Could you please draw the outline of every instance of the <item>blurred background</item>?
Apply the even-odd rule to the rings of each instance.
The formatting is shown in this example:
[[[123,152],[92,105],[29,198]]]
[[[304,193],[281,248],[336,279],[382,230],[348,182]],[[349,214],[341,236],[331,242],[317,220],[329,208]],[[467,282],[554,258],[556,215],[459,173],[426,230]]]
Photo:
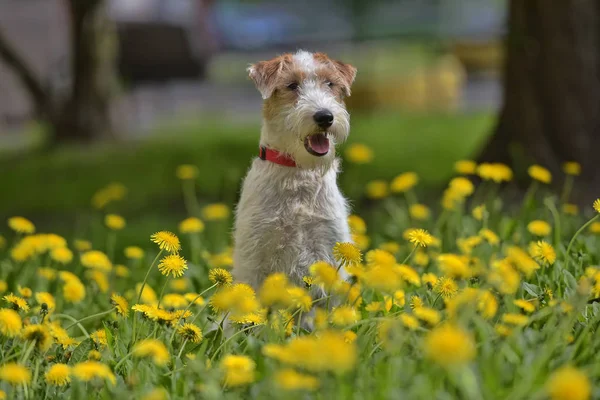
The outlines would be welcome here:
[[[127,217],[133,235],[173,227],[186,214],[175,170],[182,163],[199,167],[197,190],[201,203],[236,203],[240,181],[258,147],[261,100],[244,70],[248,64],[298,49],[321,51],[356,66],[359,72],[348,105],[353,119],[349,145],[362,142],[373,151],[373,159],[361,166],[346,160],[342,187],[355,204],[363,205],[367,182],[377,179],[390,179],[404,171],[418,172],[425,191],[435,193],[453,173],[453,163],[460,159],[505,161],[518,173],[536,161],[558,174],[562,161],[575,160],[583,163],[585,182],[599,189],[598,165],[591,149],[598,143],[598,70],[600,6],[593,0],[546,3],[540,0],[304,0],[0,0],[0,220],[19,213],[33,219],[43,230],[82,229],[95,192],[115,181],[126,186],[128,196],[113,209]]]

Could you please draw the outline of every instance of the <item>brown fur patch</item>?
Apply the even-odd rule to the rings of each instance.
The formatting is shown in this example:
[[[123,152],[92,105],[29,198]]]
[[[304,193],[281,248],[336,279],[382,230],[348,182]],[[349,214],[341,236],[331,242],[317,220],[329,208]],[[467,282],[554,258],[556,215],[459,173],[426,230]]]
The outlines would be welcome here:
[[[330,59],[325,53],[320,52],[313,55],[313,56],[316,61],[334,70],[334,76],[330,77],[329,80],[335,83],[341,84],[345,95],[350,96],[351,92],[350,88],[356,76],[357,69],[349,64]]]

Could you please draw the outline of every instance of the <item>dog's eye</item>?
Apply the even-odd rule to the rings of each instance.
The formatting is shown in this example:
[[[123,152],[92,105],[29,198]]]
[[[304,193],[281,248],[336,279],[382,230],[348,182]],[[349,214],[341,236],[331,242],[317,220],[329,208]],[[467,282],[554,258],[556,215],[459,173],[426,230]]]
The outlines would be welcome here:
[[[299,86],[297,82],[293,82],[286,86],[291,90],[296,90],[298,87]]]
[[[328,87],[333,87],[334,85],[334,83],[330,81],[327,81],[326,84]]]

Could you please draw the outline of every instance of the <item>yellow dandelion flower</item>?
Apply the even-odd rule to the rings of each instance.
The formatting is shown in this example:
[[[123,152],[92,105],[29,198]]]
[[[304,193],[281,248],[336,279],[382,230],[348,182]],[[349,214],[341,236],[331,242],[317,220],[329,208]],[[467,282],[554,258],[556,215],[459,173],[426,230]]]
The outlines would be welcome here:
[[[546,384],[546,388],[551,400],[587,400],[591,398],[592,390],[592,386],[588,377],[584,372],[572,366],[567,365],[560,368],[553,373],[549,378]]]
[[[437,325],[441,321],[441,317],[440,313],[436,310],[431,308],[425,307],[418,307],[413,310],[414,315],[420,320],[425,322],[431,326]]]
[[[29,310],[29,306],[27,302],[24,298],[20,297],[17,296],[12,293],[9,294],[4,296],[3,299],[7,302],[11,304],[14,310],[22,310],[26,312],[30,311]]]
[[[173,279],[169,282],[169,286],[172,290],[180,292],[186,291],[188,288],[188,281],[184,278],[176,278],[178,279]]]
[[[99,270],[109,272],[112,268],[112,264],[110,260],[106,254],[100,251],[96,250],[92,250],[84,253],[80,257],[82,265],[87,268]]]
[[[44,325],[36,324],[25,326],[21,335],[25,340],[37,343],[36,344],[36,348],[43,352],[49,349],[53,342],[53,339],[48,329]]]
[[[529,167],[528,172],[529,176],[533,179],[543,183],[547,184],[551,183],[552,179],[552,177],[550,171],[543,167],[538,165],[533,165]]]
[[[563,171],[568,175],[577,176],[581,174],[581,166],[578,162],[570,161],[572,162],[567,162],[563,163],[562,168],[563,166]]]
[[[123,265],[115,265],[115,275],[120,278],[126,278],[130,276],[130,273],[129,268]]]
[[[416,286],[421,286],[421,281],[419,275],[414,269],[407,265],[403,264],[393,266],[394,271],[398,274],[401,279],[406,282]]]
[[[76,250],[81,252],[88,251],[92,249],[92,245],[90,241],[78,239],[77,238],[74,242],[74,246]]]
[[[103,293],[107,292],[109,287],[109,283],[107,275],[103,271],[95,270],[90,271],[86,271],[86,277],[95,283],[99,290]]]
[[[60,247],[53,249],[50,254],[51,258],[55,261],[62,264],[67,264],[71,262],[73,258],[73,253],[68,248],[64,247]]]
[[[114,292],[111,296],[111,302],[114,307],[115,307],[118,314],[126,318],[128,317],[129,313],[129,305],[126,299],[123,297],[115,293]]]
[[[110,382],[114,385],[116,384],[116,378],[108,366],[96,361],[90,360],[78,363],[73,366],[71,371],[73,376],[77,379],[81,381],[86,382],[91,381],[95,379],[99,379],[106,380]]]
[[[413,244],[415,247],[419,246],[426,247],[433,243],[433,238],[426,230],[420,229],[414,229],[409,235],[409,242]]]
[[[193,302],[195,305],[202,306],[206,303],[203,297],[198,295],[197,293],[187,293],[183,295],[187,302],[189,303]]]
[[[126,221],[125,220],[122,216],[114,214],[107,214],[104,220],[105,226],[111,230],[117,231],[120,230],[124,229],[126,225]]]
[[[176,175],[178,179],[183,180],[190,180],[194,179],[198,176],[199,172],[198,168],[194,165],[188,164],[182,164],[177,167],[176,171]]]
[[[247,385],[255,381],[255,371],[256,365],[254,361],[247,356],[239,355],[225,355],[219,364],[224,374],[223,380],[226,387],[235,387]]]
[[[184,296],[180,294],[173,293],[163,295],[162,303],[166,308],[171,309],[179,309],[187,307],[188,302]]]
[[[579,214],[579,207],[575,204],[567,203],[562,206],[562,211],[566,214],[575,216]]]
[[[593,222],[589,227],[589,231],[594,234],[600,234],[600,222]]]
[[[500,238],[492,230],[488,229],[482,229],[479,233],[479,235],[487,241],[490,245],[494,246],[500,243]]]
[[[0,311],[0,333],[7,337],[13,337],[18,336],[22,328],[22,322],[21,318],[17,312],[13,310],[9,309],[2,308]]]
[[[108,344],[107,339],[107,337],[105,329],[100,329],[90,334],[90,337],[95,344],[99,347],[105,346]]]
[[[551,226],[547,222],[540,220],[535,220],[530,222],[527,226],[528,231],[532,234],[538,236],[549,236],[552,230]]]
[[[69,279],[63,286],[63,296],[66,301],[73,303],[78,303],[84,299],[86,294],[86,290],[84,285],[77,279]]]
[[[102,353],[101,353],[97,350],[90,350],[87,357],[88,360],[99,361],[102,357]]]
[[[333,254],[336,260],[343,265],[354,265],[359,264],[362,260],[362,253],[356,245],[347,242],[343,243],[337,243],[333,246]]]
[[[484,213],[486,213],[486,206],[484,205],[480,205],[478,206],[473,208],[472,213],[473,217],[477,220],[479,221],[483,220]]]
[[[535,305],[531,302],[524,299],[517,299],[513,301],[513,304],[518,307],[524,311],[528,313],[531,313],[535,311]]]
[[[276,372],[274,378],[275,383],[280,389],[290,391],[303,390],[307,390],[311,391],[316,390],[319,386],[319,380],[315,377],[297,372],[289,367]]]
[[[360,216],[356,215],[350,215],[348,218],[348,224],[352,233],[354,234],[358,234],[363,235],[366,233],[366,224],[365,222]]]
[[[464,257],[459,256],[455,254],[447,253],[449,254],[441,254],[438,258],[439,268],[442,273],[447,276],[453,278],[462,279],[466,279],[472,276],[473,272],[466,261]]]
[[[156,339],[145,339],[137,343],[136,343],[132,351],[134,356],[139,358],[143,358],[147,357],[151,358],[153,363],[158,366],[164,366],[168,364],[170,360],[170,355],[168,350],[164,344],[160,341]]]
[[[381,180],[374,180],[369,182],[368,182],[365,189],[366,195],[368,198],[376,200],[386,198],[389,194],[389,190],[387,181]]]
[[[170,274],[174,277],[181,277],[188,268],[187,266],[187,262],[184,258],[177,254],[170,254],[161,259],[158,265],[159,270],[163,275],[167,276]]]
[[[521,279],[519,274],[508,261],[503,260],[493,264],[492,269],[488,275],[488,282],[497,288],[502,294],[514,294],[519,288]]]
[[[25,234],[33,234],[35,231],[35,225],[29,220],[24,217],[16,216],[8,219],[8,226],[14,231],[18,233]]]
[[[55,299],[53,295],[51,293],[47,292],[38,292],[34,295],[36,300],[39,305],[46,304],[46,306],[49,311],[53,311],[55,309],[56,305]]]
[[[21,287],[19,284],[17,287],[17,290],[22,297],[26,299],[32,298],[31,297],[33,293],[31,289],[32,288],[25,287]]]
[[[386,293],[392,293],[402,288],[403,284],[402,279],[397,271],[389,267],[385,267],[377,265],[366,270],[359,278],[364,285],[372,289]]]
[[[537,241],[532,247],[532,256],[538,260],[549,265],[553,265],[556,259],[556,253],[553,247],[548,243],[544,241]]]
[[[464,198],[470,196],[474,191],[474,186],[472,182],[468,179],[463,177],[458,177],[452,179],[449,183],[449,190],[455,194],[459,197]]]
[[[153,288],[146,284],[141,294],[141,298],[142,303],[147,304],[153,304],[157,303],[158,299],[156,293]],[[137,283],[136,286],[135,292],[138,293],[140,292],[142,285],[141,283]]]
[[[390,184],[390,188],[393,193],[403,193],[411,189],[418,184],[419,180],[418,175],[413,172],[408,172],[401,174],[394,178]]]
[[[202,208],[201,212],[203,217],[206,221],[214,221],[225,220],[229,217],[230,213],[230,209],[226,204],[220,203],[214,203],[206,206]]]
[[[419,250],[414,253],[413,260],[415,264],[422,267],[426,267],[429,263],[430,259],[428,254],[423,251]]]
[[[400,245],[396,242],[391,241],[389,242],[385,242],[379,245],[378,247],[379,249],[387,252],[393,255],[397,253],[400,249]]]
[[[25,385],[31,383],[31,372],[24,366],[13,362],[0,366],[0,380],[8,383],[14,385]]]
[[[138,260],[143,258],[144,256],[144,252],[140,247],[134,246],[129,246],[125,248],[124,253],[126,257],[126,258]]]
[[[342,327],[345,326],[350,325],[357,322],[360,318],[360,317],[355,308],[350,306],[340,306],[331,311],[331,321],[334,325]]]
[[[458,174],[467,175],[472,175],[476,173],[477,165],[475,161],[469,160],[458,160],[454,165],[454,169]]]
[[[414,204],[409,207],[409,214],[413,219],[418,220],[425,220],[429,219],[430,215],[430,211],[428,207],[422,204]]]
[[[355,143],[349,145],[346,149],[344,154],[347,160],[352,163],[357,164],[367,164],[371,162],[374,156],[372,149],[366,145],[361,143]]]
[[[366,251],[369,248],[370,244],[370,237],[366,235],[358,234],[352,234],[351,236],[352,242],[356,244],[358,248],[362,251]]]
[[[203,340],[203,335],[201,329],[197,325],[190,323],[186,323],[177,329],[177,333],[185,339],[193,343],[199,343]]]
[[[522,326],[526,325],[529,321],[528,317],[521,314],[507,313],[502,316],[502,322],[509,325]]]
[[[325,289],[330,290],[339,280],[339,276],[336,268],[330,264],[324,261],[318,261],[310,266],[309,270],[311,274],[314,278],[316,284],[322,285]]]
[[[204,231],[204,224],[199,218],[193,217],[189,217],[179,223],[179,231],[183,234],[187,234],[200,233]]]
[[[474,341],[471,335],[462,328],[448,324],[444,324],[428,333],[424,340],[424,348],[426,356],[434,362],[444,367],[451,367],[465,364],[472,360],[476,354],[476,349]]]
[[[458,286],[452,278],[444,277],[439,279],[438,279],[434,286],[434,291],[439,294],[444,298],[448,299],[454,297],[458,292]]]
[[[511,335],[512,334],[512,330],[509,326],[502,324],[496,324],[494,328],[496,333],[501,336],[506,337]]]
[[[420,324],[418,319],[412,315],[408,314],[402,314],[398,317],[402,325],[410,330],[415,330],[419,328]]]
[[[224,269],[220,268],[213,268],[209,270],[209,280],[213,283],[220,287],[225,286],[232,284],[233,278],[230,272]]]
[[[71,376],[71,371],[70,367],[66,364],[59,363],[57,364],[53,364],[47,371],[45,375],[45,379],[48,384],[56,386],[64,386],[71,382],[70,374]]]
[[[168,231],[161,231],[151,235],[151,241],[157,244],[161,250],[165,250],[170,253],[177,253],[181,250],[181,246],[179,238],[174,234]]]
[[[378,266],[379,267],[385,267],[389,268],[396,264],[396,259],[390,252],[380,249],[374,249],[366,253],[366,257],[367,266],[370,268]]]
[[[405,305],[405,292],[402,290],[398,290],[393,293],[393,298],[394,304],[395,304],[399,307],[404,307]]]
[[[217,312],[230,312],[232,316],[240,316],[256,312],[260,306],[256,299],[256,295],[253,289],[249,285],[240,283],[229,286],[223,287],[212,296],[210,302],[211,307]]]
[[[413,310],[420,308],[424,306],[424,304],[423,300],[419,297],[415,295],[412,295],[410,299],[410,308]]]
[[[5,292],[8,288],[8,284],[4,280],[0,280],[0,293],[1,293]]]
[[[524,251],[518,247],[512,246],[507,249],[507,259],[519,270],[528,277],[532,276],[533,273],[541,267]]]
[[[598,199],[596,199],[593,204],[593,207],[596,212],[600,213],[600,198]]]
[[[477,168],[477,173],[482,179],[487,180],[491,180],[497,183],[505,181],[509,181],[513,178],[513,173],[511,169],[507,166],[503,164],[497,163],[481,163]]]

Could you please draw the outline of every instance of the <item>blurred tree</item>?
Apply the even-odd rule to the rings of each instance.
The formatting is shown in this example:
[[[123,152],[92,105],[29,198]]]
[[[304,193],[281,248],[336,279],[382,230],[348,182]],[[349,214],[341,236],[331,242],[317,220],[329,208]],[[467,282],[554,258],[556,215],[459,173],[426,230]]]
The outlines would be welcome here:
[[[546,166],[559,177],[562,162],[574,160],[580,162],[583,168],[581,187],[597,189],[600,185],[600,168],[597,152],[600,146],[600,2],[596,0],[510,0],[504,76],[504,103],[495,132],[480,157],[483,161],[501,161],[513,165],[518,171],[533,162]]]
[[[70,34],[70,61],[68,89],[63,93],[54,93],[48,84],[35,74],[26,61],[0,32],[0,58],[9,68],[13,70],[30,96],[36,117],[49,125],[52,133],[51,144],[70,142],[86,142],[112,135],[109,101],[116,85],[116,35],[113,22],[108,19],[105,0],[64,0],[65,8],[67,12]]]

